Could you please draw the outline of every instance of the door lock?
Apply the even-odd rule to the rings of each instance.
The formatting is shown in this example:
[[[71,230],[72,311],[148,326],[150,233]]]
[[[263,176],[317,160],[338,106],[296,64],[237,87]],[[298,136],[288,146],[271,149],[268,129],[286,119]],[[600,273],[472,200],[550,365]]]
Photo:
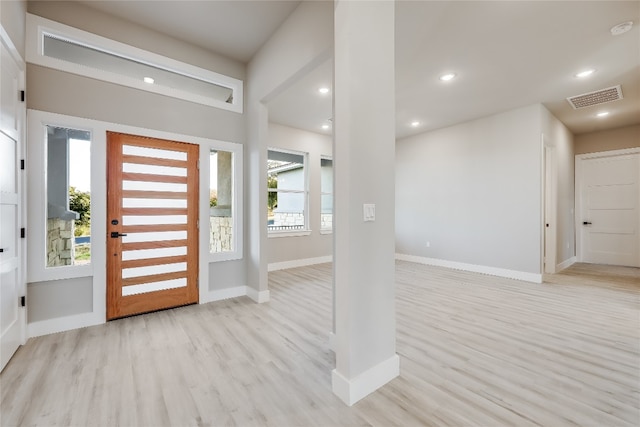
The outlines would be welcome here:
[[[111,232],[110,236],[111,238],[115,238],[127,236],[127,234],[125,234],[117,232]]]

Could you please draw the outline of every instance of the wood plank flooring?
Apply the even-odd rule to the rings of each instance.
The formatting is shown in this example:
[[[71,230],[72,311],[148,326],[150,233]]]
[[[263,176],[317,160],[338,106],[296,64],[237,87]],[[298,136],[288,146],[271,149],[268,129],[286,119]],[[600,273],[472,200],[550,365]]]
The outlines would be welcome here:
[[[334,366],[334,355],[328,348],[328,335],[331,325],[331,264],[270,272],[271,302],[258,305],[246,297],[132,317],[98,326],[31,339],[18,352],[0,376],[0,425],[141,426],[193,426],[197,425],[280,426],[394,426],[640,426],[640,269],[577,264],[562,273],[546,277],[542,285],[403,262],[397,262],[397,350],[401,360],[401,376],[349,409],[331,392],[330,373]]]

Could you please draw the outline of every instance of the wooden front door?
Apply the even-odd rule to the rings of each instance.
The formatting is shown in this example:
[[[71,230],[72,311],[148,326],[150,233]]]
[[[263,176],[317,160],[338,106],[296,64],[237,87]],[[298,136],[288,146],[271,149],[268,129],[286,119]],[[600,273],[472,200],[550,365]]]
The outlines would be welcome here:
[[[197,145],[117,133],[107,132],[108,149],[107,244],[107,320],[189,304],[198,302],[198,161],[199,149]]]

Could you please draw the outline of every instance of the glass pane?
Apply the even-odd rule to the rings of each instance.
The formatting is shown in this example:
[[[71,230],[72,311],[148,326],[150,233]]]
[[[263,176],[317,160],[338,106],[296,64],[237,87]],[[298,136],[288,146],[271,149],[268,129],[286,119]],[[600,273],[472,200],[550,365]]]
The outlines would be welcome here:
[[[187,176],[187,169],[185,168],[152,165],[131,163],[123,163],[123,172],[151,174],[170,176]]]
[[[333,167],[332,160],[327,158],[322,158],[321,161],[321,229],[326,230],[332,229],[333,203]]]
[[[325,230],[332,229],[333,217],[333,194],[322,194],[321,197],[321,229]]]
[[[300,193],[277,192],[277,203],[272,212],[272,222],[268,226],[269,230],[279,230],[283,231],[290,230],[300,230],[305,228],[305,193]]]
[[[0,247],[4,249],[0,256],[0,260],[13,258],[18,256],[17,251],[17,205],[13,204],[0,204]]]
[[[187,184],[171,183],[154,182],[146,181],[135,181],[123,180],[123,190],[157,191],[182,192],[187,192]]]
[[[122,289],[122,295],[126,296],[162,290],[184,287],[187,285],[187,279],[185,278],[176,279],[156,282],[154,282],[137,285],[124,286]]]
[[[122,198],[123,208],[135,207],[150,208],[187,208],[187,199],[169,199],[137,198]]]
[[[128,145],[123,145],[123,154],[157,158],[176,160],[187,161],[187,153],[183,152],[151,148]]]
[[[170,232],[157,232],[135,233],[125,233],[128,235],[123,237],[122,238],[123,243],[152,242],[153,241],[179,240],[183,240],[187,238],[187,231],[172,231]]]
[[[215,253],[233,251],[234,247],[233,235],[234,233],[233,210],[233,196],[234,188],[233,181],[234,159],[232,152],[211,150],[210,155],[210,238],[209,244],[210,252]]]
[[[187,255],[187,249],[186,245],[181,247],[160,248],[156,249],[147,249],[127,251],[122,251],[122,260],[124,261],[131,260],[146,259],[163,257]]]
[[[187,262],[182,262],[184,263],[180,263],[157,265],[144,267],[126,268],[122,269],[122,277],[123,279],[135,277],[146,276],[150,275],[184,271],[186,270]]]
[[[56,38],[45,33],[43,55],[96,69],[111,72],[116,74],[134,78],[146,82],[145,78],[153,78],[149,83],[161,86],[172,88],[226,102],[231,104],[233,93],[232,89],[207,81],[195,78],[113,54],[72,42]]]
[[[47,214],[46,257],[47,267],[89,264],[91,256],[91,159],[90,155],[91,135],[88,131],[51,126],[47,126],[47,139],[46,143],[47,159],[46,169],[47,197]]]
[[[134,216],[125,215],[122,219],[122,224],[126,226],[129,225],[147,225],[170,224],[187,224],[187,215],[166,215]]]

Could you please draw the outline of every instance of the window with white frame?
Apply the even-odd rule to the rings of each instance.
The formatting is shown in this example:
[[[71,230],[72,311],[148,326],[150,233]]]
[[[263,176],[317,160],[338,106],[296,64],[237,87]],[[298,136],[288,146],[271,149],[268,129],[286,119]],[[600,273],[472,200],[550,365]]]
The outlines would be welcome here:
[[[322,156],[321,159],[320,178],[321,186],[321,216],[321,231],[327,232],[332,231],[333,225],[333,162],[331,158],[327,156]]]
[[[267,162],[268,214],[268,232],[292,232],[308,230],[308,184],[306,166],[307,153],[275,149],[269,149]]]
[[[229,145],[223,149],[216,147],[209,148],[209,226],[210,230],[209,247],[210,254],[231,254],[238,251],[240,243],[238,239],[239,226],[237,207],[239,186],[238,182],[242,177],[237,175],[241,170],[241,145],[237,144]]]
[[[46,211],[46,268],[90,264],[91,257],[91,131],[46,125],[46,132]]]
[[[243,111],[243,82],[237,79],[109,39],[31,14],[27,14],[27,46],[26,53],[28,62],[63,71],[163,95],[240,113]]]

